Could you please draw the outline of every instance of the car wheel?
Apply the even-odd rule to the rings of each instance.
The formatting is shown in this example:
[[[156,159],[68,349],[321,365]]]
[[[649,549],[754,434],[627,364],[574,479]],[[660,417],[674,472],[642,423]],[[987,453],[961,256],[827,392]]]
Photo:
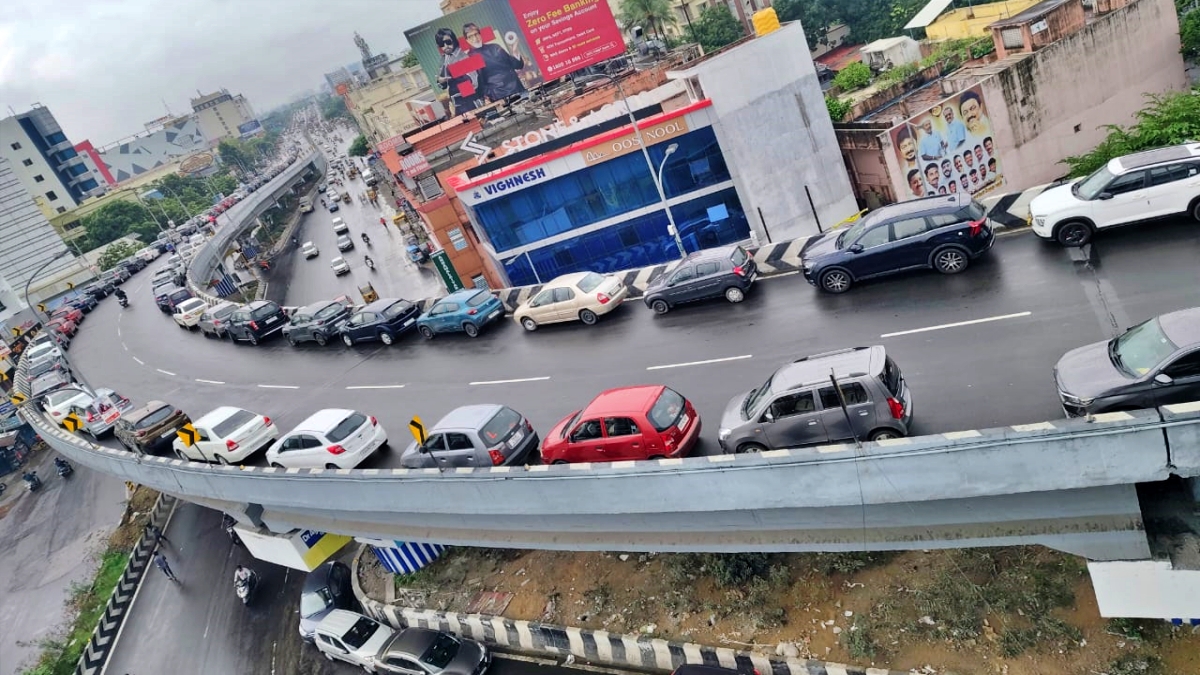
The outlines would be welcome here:
[[[765,451],[768,449],[760,443],[744,443],[736,448],[736,454],[760,453]]]
[[[201,328],[201,332],[203,336],[207,339],[210,339],[214,336],[208,332],[202,329]]]
[[[599,317],[591,310],[585,309],[580,311],[579,318],[584,325],[593,325],[597,323]]]
[[[391,333],[386,331],[381,331],[379,334],[379,339],[382,343],[386,345],[390,345],[394,343],[394,339]]]
[[[479,328],[473,323],[468,322],[463,324],[463,329],[467,336],[473,338],[477,337],[480,333]]]
[[[418,331],[421,335],[421,336],[427,340],[433,339],[434,335],[434,331],[430,327],[422,325],[418,327]]]
[[[667,313],[670,309],[669,304],[665,300],[657,299],[651,303],[651,310],[660,315]]]
[[[284,469],[285,467],[281,464],[277,462],[271,462],[270,465],[272,468],[279,469]]]
[[[298,346],[299,343],[292,334],[286,334],[286,338],[290,345],[294,347]]]
[[[869,441],[876,441],[901,438],[902,434],[893,429],[879,429],[872,432],[869,436]]]
[[[553,465],[565,465],[569,463],[564,460],[558,459],[560,460],[556,460],[551,463]]]
[[[939,272],[943,274],[956,274],[965,270],[969,264],[969,258],[965,252],[955,247],[948,247],[938,251],[934,255],[933,266]]]
[[[1200,221],[1200,199],[1196,199],[1192,204],[1190,210],[1191,215],[1195,220]]]
[[[333,659],[332,655],[328,652],[322,652],[326,659],[332,662],[334,660]]]
[[[731,303],[741,303],[745,298],[745,292],[740,287],[732,286],[725,290],[724,297]]]
[[[832,269],[821,274],[820,279],[820,285],[821,289],[829,293],[838,294],[846,292],[851,286],[853,282],[849,273],[841,269]]]
[[[217,463],[224,466],[229,465],[229,461],[227,457],[218,454],[216,458],[217,459]]]
[[[187,326],[181,323],[177,322],[178,327],[184,330],[188,330]]]
[[[325,465],[325,469],[330,470],[336,470],[340,468],[336,464],[332,463],[328,463]]]
[[[1055,234],[1056,241],[1063,246],[1072,247],[1078,247],[1089,243],[1092,237],[1092,229],[1087,223],[1080,221],[1070,221],[1059,226]]]
[[[256,346],[260,343],[256,334],[251,331],[248,335],[248,340],[251,344]]]
[[[532,332],[538,329],[538,325],[535,320],[529,317],[525,317],[521,319],[521,324],[523,328],[527,331]]]
[[[353,337],[346,333],[342,333],[342,339],[343,343],[348,347],[352,347],[354,343]]]
[[[661,460],[667,458],[663,455],[657,454],[656,455],[652,455],[648,457],[648,460],[653,461]]]
[[[320,346],[325,346],[328,341],[327,337],[322,333],[314,333],[314,339],[316,343]]]

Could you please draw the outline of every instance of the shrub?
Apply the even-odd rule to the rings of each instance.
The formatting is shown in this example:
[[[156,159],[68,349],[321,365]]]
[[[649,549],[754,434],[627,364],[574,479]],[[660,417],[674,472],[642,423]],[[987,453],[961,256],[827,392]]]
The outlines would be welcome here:
[[[827,110],[833,122],[838,122],[843,121],[847,114],[849,114],[853,107],[849,101],[839,98],[831,97],[827,95],[825,99]]]
[[[844,92],[847,92],[862,88],[868,85],[871,80],[871,72],[869,67],[865,63],[857,62],[848,65],[836,74],[832,83]]]

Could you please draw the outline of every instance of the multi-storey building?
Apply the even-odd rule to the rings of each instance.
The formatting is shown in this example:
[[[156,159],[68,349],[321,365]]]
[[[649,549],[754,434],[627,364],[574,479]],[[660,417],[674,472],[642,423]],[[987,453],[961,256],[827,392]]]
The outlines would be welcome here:
[[[193,114],[200,130],[211,146],[216,147],[222,140],[235,139],[252,134],[261,128],[256,116],[249,103],[241,94],[231,95],[226,88],[214,93],[191,99]]]
[[[35,204],[47,218],[74,208],[86,198],[105,192],[105,184],[92,173],[48,108],[35,104],[30,111],[0,119],[0,157],[8,161],[14,177],[32,197]]]

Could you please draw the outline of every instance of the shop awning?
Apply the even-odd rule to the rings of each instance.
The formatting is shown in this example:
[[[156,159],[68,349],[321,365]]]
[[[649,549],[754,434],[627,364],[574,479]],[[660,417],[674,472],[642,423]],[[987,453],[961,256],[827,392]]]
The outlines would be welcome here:
[[[954,0],[930,0],[904,27],[905,29],[924,28],[935,21],[951,4]]]

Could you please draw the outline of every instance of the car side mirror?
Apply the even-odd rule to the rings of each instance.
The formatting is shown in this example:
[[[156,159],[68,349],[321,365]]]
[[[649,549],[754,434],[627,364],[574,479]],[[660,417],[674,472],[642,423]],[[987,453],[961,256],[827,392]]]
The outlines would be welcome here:
[[[861,253],[864,249],[863,245],[857,243],[850,246],[848,250],[852,253]]]
[[[1108,192],[1102,192],[1097,195],[1097,200],[1108,200],[1112,199],[1114,195]]]
[[[772,412],[769,409],[763,413],[761,420],[762,422],[773,423],[775,418]]]
[[[1173,384],[1173,378],[1168,375],[1164,373],[1160,373],[1153,378],[1153,379],[1156,384],[1163,385],[1169,385]]]

